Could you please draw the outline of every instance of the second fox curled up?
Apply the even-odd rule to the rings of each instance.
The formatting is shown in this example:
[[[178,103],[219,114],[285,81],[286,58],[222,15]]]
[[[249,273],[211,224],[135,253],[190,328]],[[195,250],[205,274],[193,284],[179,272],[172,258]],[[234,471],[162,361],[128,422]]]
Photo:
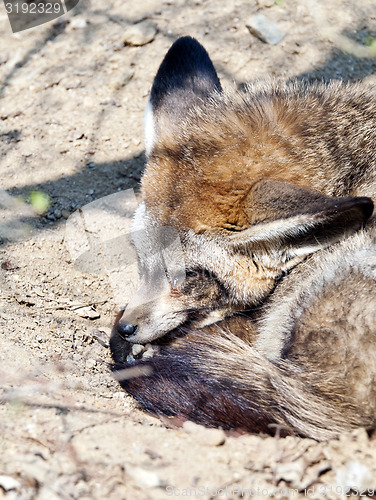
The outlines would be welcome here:
[[[376,229],[372,215],[376,189],[376,94],[359,84],[251,83],[243,93],[223,91],[212,62],[204,48],[191,37],[178,38],[167,53],[154,80],[146,115],[146,151],[148,160],[142,180],[142,202],[136,212],[133,225],[142,286],[115,323],[110,344],[116,373],[130,366],[147,366],[149,375],[119,380],[122,386],[148,410],[157,414],[177,415],[208,426],[272,433],[291,433],[325,440],[357,427],[375,428],[376,424]],[[169,266],[167,276],[159,271],[160,262],[150,250],[166,226],[178,235],[185,268]],[[151,344],[144,354],[132,355],[134,344]]]

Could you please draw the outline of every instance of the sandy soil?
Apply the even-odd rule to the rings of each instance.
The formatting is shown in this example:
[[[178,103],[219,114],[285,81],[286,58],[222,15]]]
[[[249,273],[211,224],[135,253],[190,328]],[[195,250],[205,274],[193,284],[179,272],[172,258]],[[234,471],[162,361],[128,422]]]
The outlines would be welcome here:
[[[372,85],[376,84],[376,59],[366,47],[376,38],[376,8],[374,0],[330,0],[326,2],[254,0],[225,1],[179,0],[128,2],[113,0],[106,3],[82,0],[75,9],[57,21],[12,35],[3,4],[0,5],[0,187],[0,287],[1,390],[0,421],[0,498],[51,500],[58,499],[140,499],[191,496],[206,498],[274,497],[279,498],[345,498],[347,486],[376,489],[376,441],[363,430],[324,444],[293,437],[283,439],[248,435],[227,435],[223,444],[209,431],[179,428],[141,412],[111,377],[107,367],[110,357],[106,344],[115,314],[121,304],[121,293],[109,267],[82,270],[66,245],[66,221],[77,209],[110,194],[137,187],[143,166],[143,114],[152,79],[165,52],[178,35],[191,34],[205,44],[225,84],[240,87],[247,79],[276,77],[361,79]],[[245,21],[256,12],[263,13],[287,33],[278,45],[267,45],[248,32]],[[125,28],[145,18],[156,23],[158,31],[153,41],[138,48],[123,44]],[[33,190],[50,195],[48,213],[38,216],[27,202]]]

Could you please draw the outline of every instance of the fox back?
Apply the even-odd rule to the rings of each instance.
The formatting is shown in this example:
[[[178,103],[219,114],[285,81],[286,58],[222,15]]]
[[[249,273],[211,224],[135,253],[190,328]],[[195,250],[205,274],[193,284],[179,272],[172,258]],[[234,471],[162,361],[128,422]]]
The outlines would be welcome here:
[[[274,288],[277,281],[309,255],[346,237],[361,228],[372,214],[376,188],[376,100],[374,94],[360,85],[291,83],[258,83],[248,85],[244,92],[224,92],[206,50],[195,39],[185,37],[176,41],[166,55],[154,80],[146,115],[146,151],[148,160],[142,180],[142,202],[135,215],[133,227],[136,236],[134,240],[143,276],[140,291],[128,305],[118,325],[119,331],[132,342],[145,343],[164,335],[185,322],[200,328],[241,310],[261,304]],[[176,232],[180,251],[171,253],[168,261],[155,258],[158,228],[168,228]]]

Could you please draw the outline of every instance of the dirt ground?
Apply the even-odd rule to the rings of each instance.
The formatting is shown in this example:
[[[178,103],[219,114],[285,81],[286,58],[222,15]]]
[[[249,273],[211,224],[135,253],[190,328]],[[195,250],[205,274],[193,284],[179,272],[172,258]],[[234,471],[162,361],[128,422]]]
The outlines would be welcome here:
[[[83,269],[67,243],[67,220],[77,209],[111,194],[137,187],[143,167],[143,113],[154,74],[168,47],[179,35],[190,34],[205,44],[225,85],[240,87],[246,80],[271,77],[359,80],[376,85],[376,56],[369,47],[376,42],[376,6],[374,0],[328,0],[324,3],[302,0],[216,0],[145,0],[138,2],[111,0],[105,3],[81,0],[77,7],[59,20],[13,35],[2,2],[0,6],[0,265],[0,360],[1,400],[0,411],[0,498],[49,500],[62,499],[158,499],[182,496],[216,498],[265,497],[286,498],[344,498],[350,485],[354,498],[360,496],[360,490],[376,488],[376,439],[362,430],[326,443],[292,437],[284,439],[249,435],[227,435],[224,441],[204,429],[175,428],[169,421],[161,421],[137,409],[132,399],[122,392],[106,366],[110,359],[106,345],[115,314],[122,302],[119,280],[114,279],[111,266]],[[257,12],[265,15],[287,33],[277,45],[263,43],[246,29],[246,20]],[[137,47],[124,44],[124,29],[146,18],[156,23],[157,33],[150,43]],[[38,200],[47,194],[50,200],[46,214],[37,215],[28,201]]]

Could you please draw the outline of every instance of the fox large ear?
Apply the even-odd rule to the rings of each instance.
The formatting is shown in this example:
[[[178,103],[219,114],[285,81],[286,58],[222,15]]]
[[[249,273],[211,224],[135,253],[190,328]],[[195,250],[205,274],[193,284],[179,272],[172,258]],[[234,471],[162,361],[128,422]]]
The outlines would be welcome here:
[[[200,101],[205,100],[215,91],[220,92],[222,88],[213,64],[208,54],[202,45],[192,37],[180,37],[170,48],[160,66],[153,84],[145,116],[145,143],[147,156],[149,156],[162,128],[183,121],[189,109]]]
[[[272,180],[264,180],[258,182],[247,196],[244,207],[251,224],[249,228],[230,236],[231,245],[234,250],[248,251],[260,255],[266,256],[270,264],[280,266],[297,257],[303,257],[342,239],[362,227],[373,211],[373,203],[371,199],[366,197],[355,197],[339,198],[326,196],[318,192],[296,186],[292,183]]]

